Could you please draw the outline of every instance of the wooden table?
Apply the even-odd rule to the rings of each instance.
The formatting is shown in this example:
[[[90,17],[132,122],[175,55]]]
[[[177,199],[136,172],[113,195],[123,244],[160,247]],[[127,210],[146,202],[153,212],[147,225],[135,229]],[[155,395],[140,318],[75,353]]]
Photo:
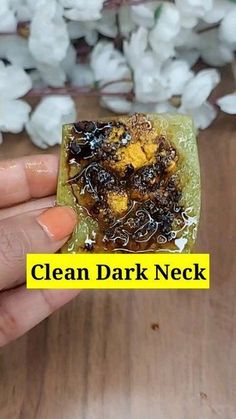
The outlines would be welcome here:
[[[211,128],[201,133],[199,140],[199,147],[202,175],[202,213],[197,252],[211,252],[211,291],[85,291],[74,301],[50,317],[25,336],[2,350],[0,354],[0,419],[236,419],[236,413],[236,190],[236,118],[221,114]],[[16,138],[9,136],[0,150],[1,156],[25,155],[36,151],[24,135]],[[96,103],[87,111],[87,102],[80,100],[79,117],[89,117],[99,114]],[[226,72],[224,90],[230,91],[232,87],[231,74]],[[100,110],[103,115],[108,113]]]

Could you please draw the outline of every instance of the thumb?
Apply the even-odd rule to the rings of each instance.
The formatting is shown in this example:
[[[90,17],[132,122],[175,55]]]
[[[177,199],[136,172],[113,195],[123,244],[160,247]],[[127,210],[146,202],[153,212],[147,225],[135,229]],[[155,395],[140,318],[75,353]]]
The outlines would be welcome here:
[[[0,289],[12,287],[20,283],[25,281],[25,262],[27,253],[53,253],[60,249],[67,240],[74,228],[76,223],[76,216],[73,210],[68,207],[54,207],[42,212],[38,210],[33,211],[13,217],[5,219],[0,222]]]

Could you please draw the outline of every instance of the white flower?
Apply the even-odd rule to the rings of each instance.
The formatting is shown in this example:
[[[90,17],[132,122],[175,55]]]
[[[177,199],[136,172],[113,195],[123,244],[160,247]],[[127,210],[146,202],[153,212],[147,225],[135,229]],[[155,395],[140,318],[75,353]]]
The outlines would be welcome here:
[[[67,51],[66,56],[60,64],[56,65],[51,65],[43,64],[39,62],[36,62],[36,67],[39,72],[42,79],[46,84],[52,87],[62,87],[64,86],[68,76],[74,66],[76,62],[76,52],[73,46],[71,44]]]
[[[103,0],[58,0],[65,9],[64,13],[65,17],[71,20],[78,20],[83,21],[92,20],[96,20],[101,18],[101,13],[103,5]]]
[[[184,88],[182,98],[182,104],[183,108],[187,109],[191,109],[196,108],[202,105],[206,100],[214,88],[220,81],[220,76],[218,71],[214,69],[206,69],[208,70],[203,70],[199,72],[188,82]]]
[[[154,16],[155,10],[157,6],[155,2],[151,3],[135,5],[131,6],[131,18],[138,26],[142,26],[146,28],[151,28],[154,26],[155,20]]]
[[[118,33],[118,28],[116,22],[116,10],[104,10],[103,15],[102,13],[102,18],[95,22],[97,31],[104,36],[112,38],[116,37]]]
[[[188,50],[190,49],[182,49],[181,47],[181,49],[177,51],[176,57],[184,61],[188,64],[190,68],[194,66],[198,61],[200,57],[200,52],[196,49]]]
[[[200,129],[204,129],[208,127],[213,121],[216,118],[217,114],[216,108],[207,102],[197,108],[193,109],[190,112],[193,118],[196,127]]]
[[[156,104],[154,110],[154,112],[159,113],[176,113],[177,111],[178,110],[167,101],[164,102],[161,102]]]
[[[93,86],[94,82],[94,76],[90,66],[87,64],[82,63],[78,63],[72,68],[70,73],[69,74],[69,79],[72,85],[79,86]]]
[[[213,6],[210,10],[205,13],[203,17],[204,21],[210,24],[213,24],[219,22],[231,8],[232,6],[230,2],[231,1],[221,0],[214,0]]]
[[[0,60],[0,132],[8,132],[19,133],[23,128],[25,123],[27,122],[29,113],[31,108],[28,104],[21,100],[18,100],[18,98],[24,95],[31,89],[32,85],[31,79],[24,71],[24,70],[14,65],[6,65]]]
[[[69,47],[67,50],[66,55],[61,64],[62,69],[64,70],[66,75],[69,75],[76,64],[77,58],[77,54],[76,50],[72,44],[71,43]]]
[[[31,26],[29,42],[29,48],[31,53],[36,60],[44,64],[53,65],[57,65],[65,58],[69,43],[69,37],[66,24],[62,17],[62,8],[57,4],[56,0],[38,0],[36,10],[31,23]]]
[[[3,132],[19,133],[23,130],[24,126],[28,120],[30,111],[31,111],[31,107],[25,102],[21,100],[9,100],[5,99],[5,100],[0,99],[0,133]]]
[[[143,59],[144,53],[148,45],[148,33],[147,29],[141,27],[131,34],[130,41],[124,41],[124,53],[127,60],[130,66],[135,70],[136,66],[140,64],[140,57],[142,57]]]
[[[67,24],[68,31],[70,39],[75,40],[79,39],[84,37],[88,45],[93,46],[95,45],[98,39],[98,31],[96,30],[96,26],[95,22],[91,21],[92,22],[85,22],[69,21]]]
[[[170,3],[163,3],[160,15],[152,31],[152,35],[154,39],[156,39],[159,43],[159,41],[168,42],[172,40],[178,33],[180,29],[180,18],[178,10],[174,4]]]
[[[195,16],[198,17],[202,17],[213,8],[213,0],[175,0],[176,5],[178,8],[182,16],[186,18],[190,16],[190,18]]]
[[[161,102],[166,100],[171,97],[171,89],[167,82],[166,78],[161,73],[158,67],[157,58],[151,52],[147,52],[143,57],[139,64],[136,68],[134,72],[134,77],[135,85],[134,83],[136,100],[140,102],[148,103],[149,102]]]
[[[161,13],[153,29],[151,30],[149,40],[151,46],[156,53],[160,59],[164,60],[174,55],[174,39],[178,33],[180,29],[180,16],[178,11],[175,5],[171,3],[163,3]]]
[[[62,132],[61,134],[62,125],[68,123],[73,123],[76,119],[76,110],[74,102],[70,97],[60,96],[52,96],[42,99],[42,100],[33,113],[29,121],[26,125],[26,129],[32,140],[34,144],[41,148],[47,148],[48,146],[52,146],[61,142]]]
[[[65,85],[66,79],[66,74],[64,70],[61,65],[53,65],[45,64],[38,62],[37,61],[36,66],[36,67],[43,81],[48,85],[52,87],[62,87]]]
[[[17,21],[13,10],[11,9],[10,4],[10,0],[1,0],[0,3],[0,33],[3,32],[15,32],[16,30],[17,25]]]
[[[120,33],[123,37],[127,38],[130,33],[134,30],[136,26],[134,22],[131,17],[131,9],[129,6],[125,6],[125,5],[121,7],[120,7],[118,11],[118,18]]]
[[[217,103],[221,110],[227,113],[232,114],[236,114],[236,93],[232,94],[229,94],[224,96],[217,100]]]
[[[25,71],[21,68],[15,65],[6,65],[0,60],[0,99],[17,99],[22,96],[23,96],[31,89],[32,85],[31,79]]]
[[[235,43],[236,41],[236,6],[234,6],[234,8],[228,12],[222,21],[220,25],[220,29],[219,31],[221,39],[229,43]]]
[[[40,72],[39,71],[35,69],[35,70],[30,71],[29,75],[30,75],[32,82],[32,87],[37,89],[42,88],[48,87],[47,86],[47,85],[45,81],[44,81]]]
[[[199,35],[199,50],[202,58],[204,62],[212,66],[223,66],[228,63],[232,61],[234,56],[233,52],[233,48],[230,47],[230,45],[220,39],[219,38],[219,34],[218,29],[213,29]]]
[[[98,39],[98,32],[104,36],[114,38],[118,33],[118,28],[116,24],[116,11],[112,10],[104,10],[102,17],[98,20],[90,20],[85,22],[71,21],[68,22],[67,25],[70,39],[78,39],[84,37],[86,42],[91,46],[95,45]]]
[[[195,33],[192,29],[188,28],[184,28],[182,27],[176,36],[174,40],[174,43],[177,48],[192,49],[200,47],[199,46],[199,34]]]
[[[11,64],[15,64],[25,69],[30,69],[35,67],[35,61],[30,53],[28,46],[28,41],[25,39],[17,35],[9,35],[3,36],[2,34],[0,41],[0,57],[8,60]]]
[[[102,106],[111,110],[116,113],[121,114],[128,113],[132,112],[132,102],[131,102],[124,98],[120,97],[113,97],[103,96],[100,101],[101,106]]]
[[[37,6],[37,1],[35,0],[10,0],[11,7],[14,11],[18,19],[18,21],[30,21],[35,10],[36,4]]]
[[[212,67],[219,67],[233,62],[236,50],[236,0],[176,0],[172,1],[156,0],[149,2],[125,2],[119,7],[107,7],[107,0],[0,0],[0,143],[2,140],[1,133],[6,131],[19,132],[24,126],[29,118],[30,106],[20,99],[32,88],[44,90],[49,86],[57,88],[70,86],[97,87],[105,94],[100,100],[101,105],[119,113],[146,112],[175,112],[191,114],[198,128],[204,129],[213,121],[217,113],[217,108],[206,101],[221,78],[216,68],[208,69],[195,73],[191,69],[200,59]],[[59,142],[61,122],[75,119],[75,107],[71,98],[57,96],[43,99],[27,125],[35,143],[42,147]],[[218,99],[217,104],[224,111],[232,114],[236,114],[235,93]],[[29,21],[29,36],[27,31],[19,36],[17,32],[21,27],[20,22]],[[178,96],[179,109],[172,105],[174,96]],[[127,94],[132,92],[134,100],[129,102]],[[88,51],[88,55],[84,54],[83,47]]]
[[[189,28],[193,28],[197,25],[198,21],[198,18],[195,16],[190,15],[186,15],[179,10],[180,12],[180,21],[181,27],[189,29]]]
[[[29,21],[31,18],[31,13],[29,8],[25,2],[23,1],[25,0],[12,0],[11,3],[13,9],[19,21]]]
[[[198,22],[198,18],[202,18],[206,15],[205,14],[211,11],[213,7],[213,0],[175,0],[175,2],[180,14],[181,26],[185,28],[193,28]]]
[[[166,80],[167,84],[171,91],[172,96],[173,95],[178,95],[182,94],[183,89],[186,84],[189,80],[193,78],[193,72],[191,71],[189,66],[185,61],[181,60],[172,60],[174,61],[167,62],[162,69],[162,73]]]
[[[94,73],[95,79],[99,84],[103,84],[112,81],[123,79],[131,79],[131,74],[130,70],[122,53],[114,48],[113,43],[104,41],[100,41],[93,50],[91,56],[91,67]],[[130,91],[132,87],[131,83],[125,82],[111,84],[111,85],[105,88],[105,92],[126,92]]]

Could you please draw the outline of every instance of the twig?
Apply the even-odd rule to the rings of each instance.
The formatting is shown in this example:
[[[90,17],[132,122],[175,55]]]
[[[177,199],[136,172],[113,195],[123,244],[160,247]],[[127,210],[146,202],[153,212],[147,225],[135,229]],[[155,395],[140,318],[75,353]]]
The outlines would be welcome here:
[[[125,93],[121,92],[105,92],[101,91],[98,89],[87,89],[83,88],[79,89],[75,87],[71,88],[67,88],[37,89],[33,89],[27,93],[24,98],[42,97],[54,95],[52,96],[69,96],[67,95],[74,97],[82,96],[93,97],[100,97],[104,96],[113,97],[122,97],[128,100],[132,100],[134,96],[132,92]]]
[[[80,87],[76,86],[68,86],[57,88],[49,88],[51,87],[43,88],[35,88],[29,91],[25,97],[28,98],[37,97],[41,97],[53,95],[69,95],[73,97],[81,96],[81,95],[85,96],[89,96],[99,97],[104,96],[119,97],[123,97],[128,100],[132,100],[134,96],[133,92],[108,92],[103,90],[111,85],[119,83],[132,82],[132,80],[127,78],[128,79],[123,79],[111,81],[104,84],[97,88],[89,86]]]
[[[154,2],[157,0],[106,0],[104,3],[104,8],[112,9],[117,8],[119,8],[123,6],[130,5],[131,5],[135,6],[136,5],[148,3]]]
[[[216,24],[200,29],[196,32],[199,34],[204,33],[217,28],[219,27],[219,23],[216,23]]]

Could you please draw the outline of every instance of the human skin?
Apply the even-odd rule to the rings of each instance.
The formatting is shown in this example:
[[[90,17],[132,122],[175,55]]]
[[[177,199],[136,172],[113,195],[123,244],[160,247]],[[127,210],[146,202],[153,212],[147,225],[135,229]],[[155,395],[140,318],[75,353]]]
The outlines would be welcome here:
[[[53,253],[59,250],[68,239],[72,232],[76,223],[76,215],[70,207],[55,207],[55,198],[58,170],[58,157],[53,155],[38,155],[0,162],[0,347],[17,338],[25,333],[57,309],[69,301],[78,294],[80,290],[27,290],[25,286],[25,257],[27,253]]]

